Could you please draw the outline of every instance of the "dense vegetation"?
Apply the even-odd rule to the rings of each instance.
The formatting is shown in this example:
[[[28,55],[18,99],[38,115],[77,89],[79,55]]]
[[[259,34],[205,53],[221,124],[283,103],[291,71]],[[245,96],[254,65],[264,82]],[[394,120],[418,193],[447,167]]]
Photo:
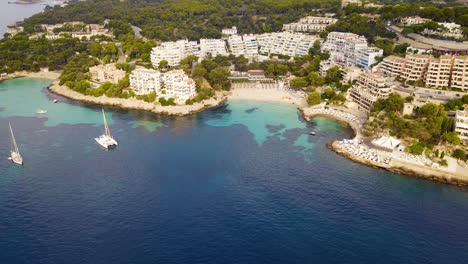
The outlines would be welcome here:
[[[120,20],[142,28],[142,34],[147,37],[164,41],[187,38],[193,40],[204,37],[209,38],[221,38],[220,28],[236,26],[241,33],[255,33],[277,31],[281,30],[282,24],[294,21],[310,13],[311,10],[320,8],[325,12],[334,12],[339,10],[340,0],[330,0],[326,1],[316,0],[232,0],[228,1],[214,0],[130,0],[126,1],[114,0],[92,0],[69,5],[63,8],[57,7],[27,19],[24,24],[26,31],[31,32],[38,30],[37,24],[51,24],[72,21],[83,21],[87,23],[102,23],[105,19]]]
[[[419,155],[426,149],[432,150],[434,146],[440,143],[447,143],[455,145],[460,144],[460,140],[455,132],[451,131],[453,126],[453,120],[447,116],[444,106],[431,103],[426,104],[416,109],[414,115],[402,115],[405,99],[395,93],[386,99],[380,99],[375,103],[371,114],[373,117],[365,124],[365,131],[368,136],[387,131],[392,135],[412,143],[408,149],[411,153]]]

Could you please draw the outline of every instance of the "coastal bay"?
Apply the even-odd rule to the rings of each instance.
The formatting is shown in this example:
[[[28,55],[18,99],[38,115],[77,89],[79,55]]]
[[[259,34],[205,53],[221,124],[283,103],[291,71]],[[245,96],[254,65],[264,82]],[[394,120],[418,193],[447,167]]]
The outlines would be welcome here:
[[[329,119],[317,116],[309,122],[304,121],[294,105],[242,100],[227,101],[223,106],[186,117],[168,117],[145,112],[105,107],[113,134],[119,141],[119,147],[113,151],[104,151],[94,144],[93,138],[102,132],[101,108],[62,98],[55,104],[51,101],[57,97],[45,88],[52,83],[47,80],[22,78],[0,82],[0,105],[0,134],[7,134],[8,121],[12,123],[25,159],[25,167],[15,167],[6,159],[0,159],[0,211],[9,216],[0,218],[0,245],[4,250],[0,257],[1,263],[32,262],[38,259],[45,263],[57,260],[69,263],[99,263],[115,261],[141,263],[155,261],[167,263],[204,263],[208,260],[215,262],[234,263],[240,259],[249,262],[285,263],[314,261],[360,263],[364,253],[366,260],[382,263],[422,263],[427,262],[460,263],[468,257],[463,249],[468,245],[468,230],[463,223],[468,216],[468,194],[465,189],[375,169],[352,162],[328,149],[326,143],[335,140],[354,137],[351,128]],[[9,141],[4,137],[0,142],[0,156],[5,157],[9,148]],[[39,116],[34,113],[37,107],[48,109],[47,115]],[[308,135],[310,130],[318,132],[314,138]],[[382,260],[381,251],[388,256]]]

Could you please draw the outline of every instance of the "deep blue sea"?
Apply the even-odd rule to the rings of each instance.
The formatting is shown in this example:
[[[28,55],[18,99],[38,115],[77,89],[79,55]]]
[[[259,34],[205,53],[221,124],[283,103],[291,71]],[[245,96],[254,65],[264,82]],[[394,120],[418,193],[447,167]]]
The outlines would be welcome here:
[[[352,137],[352,130],[332,120],[318,117],[310,123],[305,122],[293,106],[288,105],[242,101],[229,101],[224,107],[187,117],[163,117],[143,112],[105,108],[112,132],[119,143],[118,149],[107,151],[100,148],[92,139],[103,132],[100,107],[88,106],[61,98],[56,105],[51,101],[58,96],[49,94],[45,88],[50,81],[34,79],[17,79],[0,83],[0,263],[74,263],[398,263],[468,263],[468,189],[461,188],[374,169],[354,163],[327,149],[326,143],[334,139]],[[17,167],[7,160],[9,153],[8,122],[11,122],[25,161],[24,167]],[[48,113],[42,116],[35,114],[37,108],[47,109]],[[311,130],[318,132],[314,138],[306,135]]]

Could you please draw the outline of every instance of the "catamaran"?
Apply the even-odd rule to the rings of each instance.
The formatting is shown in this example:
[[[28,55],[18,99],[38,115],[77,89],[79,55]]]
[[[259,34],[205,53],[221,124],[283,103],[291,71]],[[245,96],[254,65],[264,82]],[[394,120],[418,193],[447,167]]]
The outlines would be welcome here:
[[[19,165],[23,165],[23,159],[20,153],[15,139],[11,125],[10,123],[9,125],[11,142],[12,147],[10,155],[9,160],[13,161],[14,163]]]
[[[102,110],[103,118],[104,122],[105,134],[104,134],[97,138],[95,138],[96,142],[100,144],[103,147],[107,149],[114,147],[118,145],[117,141],[113,138],[110,132],[109,126],[108,126],[104,110]]]

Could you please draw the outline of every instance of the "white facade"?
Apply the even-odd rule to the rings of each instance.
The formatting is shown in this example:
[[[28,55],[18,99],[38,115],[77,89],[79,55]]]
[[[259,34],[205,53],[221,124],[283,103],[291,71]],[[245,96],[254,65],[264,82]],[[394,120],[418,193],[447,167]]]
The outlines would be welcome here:
[[[209,53],[214,57],[218,56],[216,55],[228,56],[227,48],[226,46],[226,42],[222,39],[200,39],[200,46],[199,44],[200,50],[200,55],[202,58],[206,57]]]
[[[257,58],[258,54],[258,44],[257,40],[256,35],[250,34],[249,35],[245,35],[241,36],[237,35],[229,36],[228,41],[230,53],[236,56],[244,55],[247,58]]]
[[[466,110],[464,111],[458,111],[456,112],[455,121],[455,132],[457,133],[461,140],[464,144],[468,144],[468,111]]]
[[[175,70],[164,73],[162,73],[156,70],[148,69],[138,69],[133,71],[130,77],[130,88],[138,95],[148,94],[154,92],[160,96],[175,98],[178,103],[182,103],[196,95],[196,86],[194,81],[185,74],[183,70]]]
[[[275,33],[265,33],[257,36],[257,40],[260,48],[259,52],[262,54],[268,55],[272,54],[277,55],[286,55],[292,57],[298,57],[303,56],[308,54],[309,49],[313,47],[314,42],[318,39],[316,36],[308,35],[300,33],[282,32],[277,32]]]
[[[165,85],[165,95],[171,97],[175,98],[183,102],[191,98],[196,95],[196,88],[195,81],[187,76],[183,70],[175,70],[162,74],[162,81]]]
[[[199,56],[199,50],[198,45],[196,42],[185,40],[179,40],[175,42],[164,42],[159,46],[153,48],[151,54],[151,61],[154,67],[158,67],[160,62],[163,60],[166,60],[170,66],[178,66],[181,60],[186,57],[190,55],[194,55]]]
[[[231,28],[226,28],[222,29],[222,34],[225,35],[236,35],[237,33],[237,28],[238,27],[234,26]]]
[[[130,87],[137,95],[141,95],[148,94],[152,92],[159,94],[161,85],[161,73],[158,71],[150,69],[137,69],[131,72],[130,79]]]
[[[328,17],[317,17],[309,16],[299,20],[299,21],[295,23],[285,24],[283,26],[283,31],[300,32],[320,32],[324,31],[327,26],[336,23],[337,19],[332,18]]]
[[[330,52],[330,62],[344,66],[358,66],[366,69],[376,62],[376,58],[383,55],[383,50],[378,48],[368,46],[366,38],[353,33],[335,32],[330,32],[321,50]]]

